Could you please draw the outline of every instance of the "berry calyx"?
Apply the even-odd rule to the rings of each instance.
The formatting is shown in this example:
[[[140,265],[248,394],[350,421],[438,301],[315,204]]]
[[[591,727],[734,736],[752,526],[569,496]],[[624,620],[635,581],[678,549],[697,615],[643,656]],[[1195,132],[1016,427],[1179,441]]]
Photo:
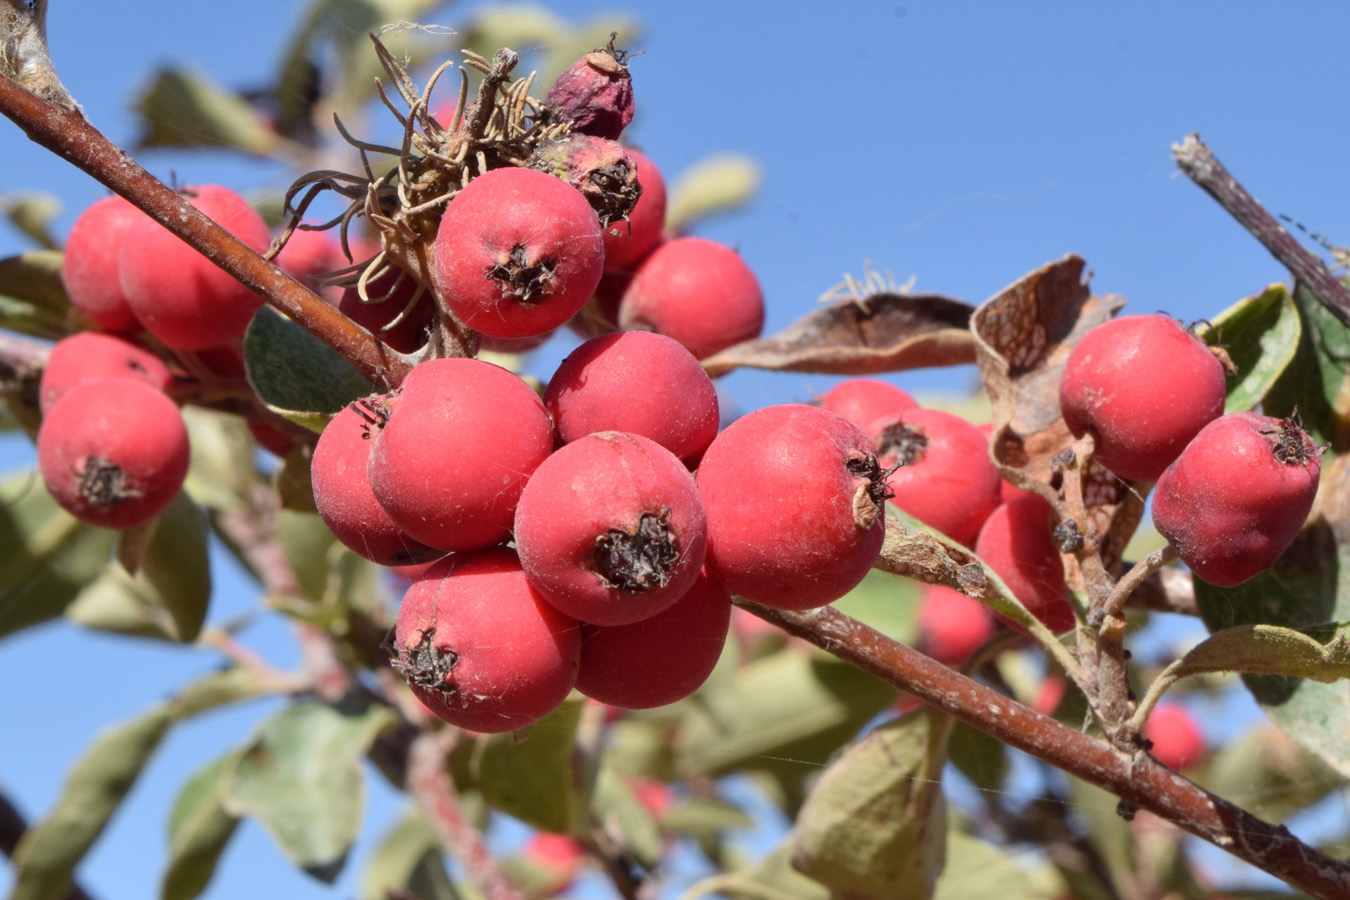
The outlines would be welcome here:
[[[568,67],[555,81],[546,95],[545,105],[558,120],[571,123],[573,133],[590,135],[616,140],[633,118],[635,110],[629,70],[627,65],[628,53],[614,48],[613,33],[606,47],[592,51]]]

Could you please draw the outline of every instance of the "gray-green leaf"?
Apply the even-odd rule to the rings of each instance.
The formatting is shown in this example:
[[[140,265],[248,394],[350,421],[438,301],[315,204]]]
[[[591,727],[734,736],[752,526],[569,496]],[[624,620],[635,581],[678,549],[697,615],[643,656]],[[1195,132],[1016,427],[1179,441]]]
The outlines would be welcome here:
[[[1208,344],[1223,346],[1237,370],[1237,374],[1229,377],[1225,413],[1253,410],[1263,401],[1268,391],[1293,360],[1300,341],[1302,326],[1297,306],[1284,285],[1275,283],[1260,294],[1240,301],[1210,320],[1212,328],[1203,335]]]
[[[263,402],[274,411],[316,431],[321,431],[328,418],[350,402],[374,392],[375,387],[348,362],[327,345],[281,314],[264,305],[255,315],[245,335],[244,354],[249,380]]]
[[[199,895],[210,882],[219,860],[235,830],[239,820],[224,808],[222,786],[225,775],[233,761],[231,756],[226,756],[212,762],[192,776],[180,792],[171,814],[169,826],[169,862],[162,879],[160,896],[164,900],[191,900]]]

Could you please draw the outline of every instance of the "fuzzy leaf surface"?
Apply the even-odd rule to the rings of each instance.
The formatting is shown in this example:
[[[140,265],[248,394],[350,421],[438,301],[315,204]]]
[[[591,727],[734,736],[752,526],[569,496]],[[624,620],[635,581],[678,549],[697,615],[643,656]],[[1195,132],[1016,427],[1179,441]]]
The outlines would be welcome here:
[[[316,431],[321,431],[328,418],[348,403],[373,392],[375,387],[349,363],[324,343],[278,312],[264,305],[255,315],[245,335],[244,354],[249,380],[262,401],[272,410]]]
[[[581,812],[580,787],[571,762],[581,711],[581,701],[570,698],[550,715],[532,725],[525,740],[519,740],[510,733],[486,737],[481,748],[476,769],[478,787],[489,805],[542,830],[569,834],[577,829]]]
[[[1239,301],[1210,320],[1212,327],[1202,335],[1210,346],[1222,345],[1238,372],[1229,377],[1224,413],[1253,410],[1262,402],[1272,386],[1294,360],[1302,334],[1302,323],[1298,306],[1283,284],[1273,284],[1259,295]]]
[[[225,787],[226,809],[234,815],[257,818],[291,861],[318,880],[331,884],[342,868],[351,845],[360,829],[365,793],[361,761],[374,739],[396,721],[389,709],[351,701],[340,708],[314,701],[295,703],[264,723],[256,737],[241,751],[229,771]]]
[[[1268,391],[1264,410],[1267,415],[1285,417],[1297,410],[1305,427],[1319,443],[1329,443],[1336,454],[1350,449],[1350,327],[1341,322],[1301,284],[1295,284],[1294,300],[1301,318],[1302,331],[1295,357]]]

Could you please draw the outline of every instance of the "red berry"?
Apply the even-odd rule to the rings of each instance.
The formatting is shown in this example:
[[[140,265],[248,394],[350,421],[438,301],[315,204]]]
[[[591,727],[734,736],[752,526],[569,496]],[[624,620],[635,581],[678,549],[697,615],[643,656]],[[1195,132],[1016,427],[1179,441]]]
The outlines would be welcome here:
[[[449,203],[436,237],[435,288],[444,307],[469,327],[494,337],[511,338],[540,334],[562,325],[584,305],[594,291],[603,270],[603,247],[600,224],[581,193],[549,174],[521,168],[505,168],[488,171],[471,182]]]
[[[557,450],[537,467],[523,491],[516,511],[514,533],[523,566],[535,588],[558,609],[578,620],[599,625],[624,625],[650,617],[672,605],[690,587],[703,564],[707,535],[705,514],[694,481],[682,463],[664,447],[642,436],[610,431],[587,435]]]
[[[129,306],[120,281],[119,258],[127,230],[134,221],[146,218],[142,212],[122,197],[114,195],[92,203],[76,220],[67,239],[62,265],[63,282],[72,305],[98,326],[117,333],[133,333],[141,330],[141,325]]]
[[[242,336],[252,316],[263,300],[154,221],[144,216],[129,225],[120,256],[121,287],[132,310],[147,330],[168,346],[179,349],[201,349]],[[218,185],[203,185],[184,194],[197,209],[260,253],[269,247],[271,238],[263,220],[239,194]]]
[[[589,52],[559,75],[547,93],[545,103],[558,120],[571,123],[573,132],[616,140],[634,116],[634,104],[631,79],[626,63],[627,53],[615,50],[612,40],[607,47]]]
[[[1163,702],[1153,709],[1143,728],[1143,737],[1152,744],[1151,752],[1162,764],[1179,771],[1191,767],[1203,757],[1205,750],[1205,741],[1197,723],[1189,711],[1180,704]]]
[[[556,833],[540,831],[535,833],[526,844],[522,855],[529,864],[539,870],[542,877],[538,886],[532,885],[538,893],[533,896],[550,897],[564,893],[571,885],[586,860],[585,846],[575,838]]]
[[[403,672],[417,698],[438,717],[454,725],[479,732],[492,733],[515,730],[546,716],[564,700],[575,682],[580,649],[580,625],[552,607],[530,587],[514,551],[503,547],[450,556],[433,565],[413,583],[403,598],[395,629],[396,666]]]
[[[597,431],[625,431],[654,440],[685,461],[696,461],[716,436],[719,424],[719,409],[715,386],[697,361],[678,341],[650,332],[622,332],[597,337],[580,345],[558,366],[544,395],[544,402],[554,420],[558,441],[564,444]]]
[[[608,228],[632,216],[643,189],[639,182],[636,165],[628,150],[615,140],[574,132],[564,137],[544,141],[536,146],[525,164],[528,168],[552,175],[576,189],[594,211],[602,228]]]
[[[1197,577],[1219,587],[1233,587],[1270,568],[1294,540],[1312,508],[1320,473],[1320,450],[1295,420],[1274,418],[1247,412],[1222,416],[1202,429],[1158,480],[1152,507],[1153,522]]]
[[[373,395],[350,404],[337,413],[324,429],[314,449],[311,464],[311,478],[316,508],[327,526],[342,543],[365,558],[382,565],[403,565],[433,558],[442,554],[412,539],[394,523],[376,499],[367,476],[368,462],[373,443],[374,423],[384,414],[382,395]]]
[[[62,507],[84,523],[121,530],[145,523],[163,511],[179,493],[190,463],[188,434],[178,408],[162,391],[134,378],[107,378],[83,383],[71,388],[44,418],[37,439],[38,464],[47,488]]]
[[[286,272],[329,302],[337,303],[343,292],[342,288],[324,283],[328,275],[349,265],[338,240],[326,232],[298,229],[293,232],[275,259],[276,264]]]
[[[627,220],[614,221],[604,229],[605,267],[610,270],[628,269],[636,265],[662,241],[667,201],[666,187],[660,171],[645,155],[631,148],[626,150],[635,165],[641,190],[641,194]]]
[[[852,378],[841,382],[817,398],[818,405],[847,419],[865,430],[879,421],[893,421],[902,411],[919,407],[918,403],[906,392],[896,386],[882,380],[870,378]]]
[[[755,276],[736,251],[705,238],[681,237],[662,243],[638,266],[620,301],[618,319],[621,328],[650,330],[673,337],[701,360],[732,345],[759,337],[764,321],[763,293]]]
[[[79,384],[101,378],[131,378],[140,380],[161,391],[167,391],[173,382],[173,377],[163,361],[139,343],[113,335],[94,332],[80,332],[58,341],[52,349],[40,380],[39,405],[44,416],[68,390]]]
[[[1032,708],[1043,715],[1050,716],[1054,715],[1063,699],[1067,688],[1066,680],[1064,676],[1057,674],[1049,674],[1039,685],[1032,701]]]
[[[1066,363],[1060,387],[1060,402],[1063,418],[1076,438],[1090,433],[1095,440],[1094,459],[1122,478],[1155,481],[1201,428],[1224,412],[1225,374],[1223,366],[1203,341],[1163,314],[1118,317],[1093,329],[1074,347]]]
[[[1051,523],[1053,511],[1048,502],[1035,494],[1001,505],[988,517],[974,545],[975,552],[1002,580],[1024,607],[1056,634],[1067,631],[1075,625],[1075,616],[1067,598],[1064,565],[1052,538]]]
[[[819,407],[785,404],[758,409],[729,425],[712,443],[700,464],[696,479],[708,515],[708,571],[735,593],[765,605],[798,610],[819,607],[841,597],[861,581],[879,554],[884,535],[884,500],[886,489],[870,441],[859,427]]]
[[[967,659],[995,633],[997,626],[989,610],[979,601],[948,587],[937,585],[925,585],[922,598],[916,614],[920,647],[930,656],[947,665],[959,665]]]
[[[693,693],[706,680],[720,658],[729,628],[731,615],[730,592],[706,573],[700,573],[690,588],[673,605],[652,617],[631,624],[612,626],[582,625],[582,654],[576,686],[582,694],[609,705],[629,709],[646,709],[673,703]]]
[[[341,312],[379,338],[392,349],[401,353],[412,353],[426,344],[434,321],[434,301],[424,290],[418,296],[418,285],[411,275],[392,267],[367,284],[365,301],[358,287],[352,286],[343,290],[337,307]]]
[[[888,469],[900,462],[904,464],[888,478],[895,495],[893,502],[912,516],[963,545],[972,546],[986,519],[1000,503],[1002,481],[989,456],[988,440],[975,426],[955,415],[937,410],[916,407],[904,410],[893,421],[873,423],[868,433],[874,434],[882,467]]]
[[[553,449],[552,427],[541,400],[525,382],[506,369],[475,359],[447,358],[427,361],[412,369],[398,393],[388,398],[389,416],[374,438],[368,471],[373,492],[389,515],[407,534],[427,545],[448,551],[479,549],[506,540],[510,535],[517,501],[528,477]]]

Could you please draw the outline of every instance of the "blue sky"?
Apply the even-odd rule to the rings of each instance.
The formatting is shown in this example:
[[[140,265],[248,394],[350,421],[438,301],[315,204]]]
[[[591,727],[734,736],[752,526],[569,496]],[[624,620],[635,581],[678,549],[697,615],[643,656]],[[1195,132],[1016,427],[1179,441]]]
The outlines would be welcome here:
[[[1350,35],[1350,6],[1333,2],[1076,3],[872,2],[749,4],[708,2],[605,4],[577,1],[552,7],[572,19],[615,8],[638,16],[647,28],[632,68],[639,112],[629,134],[671,179],[707,153],[731,151],[753,155],[763,166],[763,190],[755,206],[708,222],[699,232],[737,247],[763,282],[773,331],[808,313],[821,293],[868,262],[917,287],[978,303],[1025,273],[1071,251],[1087,259],[1097,291],[1122,294],[1134,312],[1165,311],[1184,320],[1206,317],[1286,276],[1278,264],[1174,167],[1169,147],[1198,130],[1223,162],[1270,208],[1350,245],[1346,38]],[[211,661],[205,654],[85,634],[67,626],[49,626],[0,642],[0,780],[31,816],[51,806],[65,769],[98,729],[135,714]],[[53,4],[49,31],[56,67],[91,119],[117,141],[133,136],[129,99],[161,63],[187,61],[228,85],[251,86],[267,78],[304,4],[288,0],[199,4],[105,1]],[[158,881],[167,808],[178,786],[211,747],[242,739],[264,710],[252,706],[212,717],[174,737],[80,874],[101,899],[142,898]],[[49,191],[64,203],[60,232],[104,189],[0,121],[0,192]],[[247,827],[229,851],[210,898],[256,891],[298,898],[352,895],[358,864],[332,893],[287,867],[258,828]],[[143,158],[152,172],[186,181],[223,181],[252,192],[284,189],[288,174],[278,166],[241,165],[221,154],[157,154]],[[809,397],[833,383],[822,376],[735,374],[725,381],[726,392],[744,409]],[[214,620],[254,608],[257,599],[235,578],[221,572]],[[910,390],[963,390],[975,376],[965,371],[903,374],[897,382]],[[286,631],[273,623],[250,631],[250,641],[280,665],[289,662]],[[376,794],[356,864],[397,807],[392,795]],[[25,443],[0,439],[0,462],[7,471],[32,460]],[[0,257],[29,249],[18,235],[0,226]],[[545,376],[568,347],[555,341],[534,365]],[[434,21],[456,25],[474,5],[447,7]]]

